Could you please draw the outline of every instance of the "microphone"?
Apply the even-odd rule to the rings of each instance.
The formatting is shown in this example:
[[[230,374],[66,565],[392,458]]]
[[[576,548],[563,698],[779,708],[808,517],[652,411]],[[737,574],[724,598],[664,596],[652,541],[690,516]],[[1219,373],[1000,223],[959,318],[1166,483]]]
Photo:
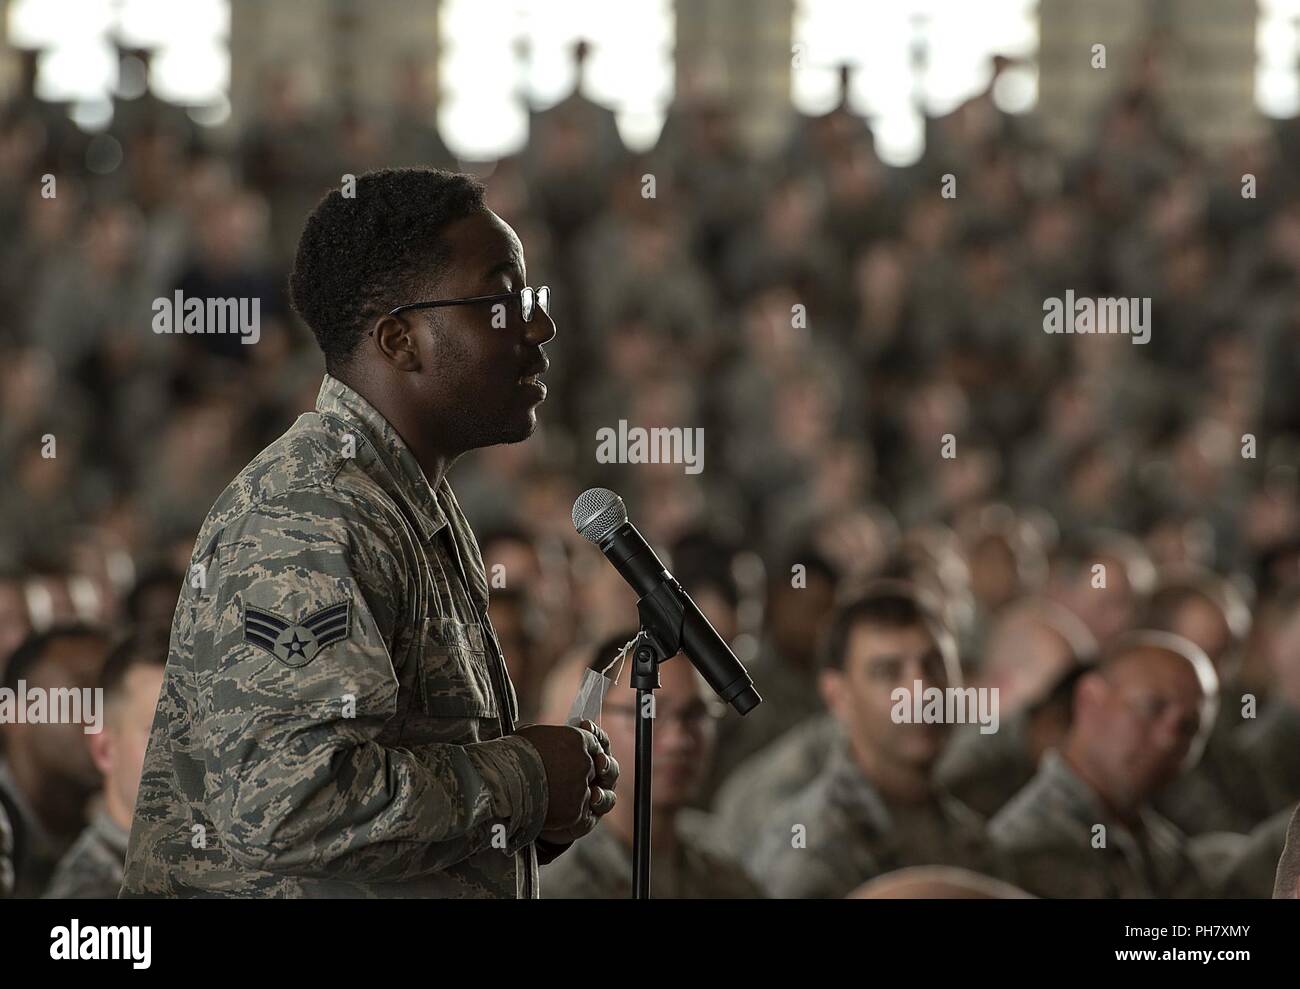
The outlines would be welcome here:
[[[745,668],[689,596],[667,570],[640,533],[629,521],[624,503],[617,494],[605,488],[593,488],[584,492],[575,502],[572,517],[575,528],[580,535],[597,545],[641,599],[660,590],[669,594],[682,613],[681,629],[663,630],[681,642],[681,650],[722,700],[730,704],[742,716],[763,702]]]

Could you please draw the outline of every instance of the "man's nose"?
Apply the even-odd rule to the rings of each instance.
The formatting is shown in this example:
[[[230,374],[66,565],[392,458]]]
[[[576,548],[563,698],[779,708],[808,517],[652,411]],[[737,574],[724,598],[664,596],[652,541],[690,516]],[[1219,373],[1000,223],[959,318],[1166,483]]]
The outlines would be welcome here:
[[[539,346],[553,340],[557,332],[556,324],[550,315],[537,307],[532,319],[525,326],[525,336],[528,343],[535,346]]]

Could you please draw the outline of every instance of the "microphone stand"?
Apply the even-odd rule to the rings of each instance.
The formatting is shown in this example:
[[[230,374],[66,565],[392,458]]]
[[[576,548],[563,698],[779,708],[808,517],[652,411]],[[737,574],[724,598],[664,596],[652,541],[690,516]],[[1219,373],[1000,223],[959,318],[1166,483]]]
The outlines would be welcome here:
[[[658,666],[680,652],[684,611],[680,599],[673,594],[668,583],[637,600],[640,626],[634,645],[630,685],[636,689],[637,718],[635,764],[636,783],[634,808],[635,820],[633,856],[632,898],[641,900],[650,899],[652,778],[652,762],[655,703],[653,692],[660,687]]]

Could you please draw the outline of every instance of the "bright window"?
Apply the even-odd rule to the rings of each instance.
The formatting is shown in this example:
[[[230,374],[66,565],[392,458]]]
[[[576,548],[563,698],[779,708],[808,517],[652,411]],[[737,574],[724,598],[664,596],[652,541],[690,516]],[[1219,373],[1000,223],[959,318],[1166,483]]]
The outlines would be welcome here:
[[[36,84],[39,99],[73,103],[72,116],[87,127],[106,126],[111,119],[111,95],[130,95],[130,80],[123,79],[112,39],[119,38],[127,46],[151,51],[150,85],[156,97],[179,105],[228,108],[230,69],[229,37],[230,21],[229,0],[11,0],[7,25],[11,45],[40,51]]]
[[[993,54],[1024,58],[1026,65],[1004,72],[994,93],[995,102],[1006,112],[1023,113],[1037,102],[1038,0],[796,0],[793,39],[797,61],[792,74],[792,99],[800,111],[817,115],[831,110],[838,97],[838,66],[846,63],[855,67],[848,105],[870,120],[881,159],[893,165],[911,164],[924,150],[922,106],[929,115],[943,115],[988,86]]]
[[[634,5],[603,0],[443,0],[440,11],[441,49],[439,69],[443,99],[439,117],[442,136],[454,153],[465,159],[488,161],[519,150],[527,140],[527,110],[520,97],[543,109],[565,98],[573,88],[572,45],[581,38],[591,43],[582,93],[614,111],[623,141],[636,150],[654,145],[673,94],[673,48],[675,24],[671,0],[638,0]]]
[[[1256,36],[1257,58],[1255,84],[1256,106],[1266,115],[1277,118],[1290,118],[1300,113],[1300,0],[1260,0]]]

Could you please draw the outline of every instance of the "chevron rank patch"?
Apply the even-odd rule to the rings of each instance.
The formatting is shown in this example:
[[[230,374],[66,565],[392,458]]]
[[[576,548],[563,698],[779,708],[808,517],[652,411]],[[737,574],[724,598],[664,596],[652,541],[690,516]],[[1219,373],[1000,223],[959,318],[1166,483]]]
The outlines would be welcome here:
[[[244,640],[270,653],[286,665],[297,668],[307,665],[328,646],[348,637],[350,625],[350,603],[343,601],[320,609],[296,622],[262,609],[246,604],[244,610]]]

